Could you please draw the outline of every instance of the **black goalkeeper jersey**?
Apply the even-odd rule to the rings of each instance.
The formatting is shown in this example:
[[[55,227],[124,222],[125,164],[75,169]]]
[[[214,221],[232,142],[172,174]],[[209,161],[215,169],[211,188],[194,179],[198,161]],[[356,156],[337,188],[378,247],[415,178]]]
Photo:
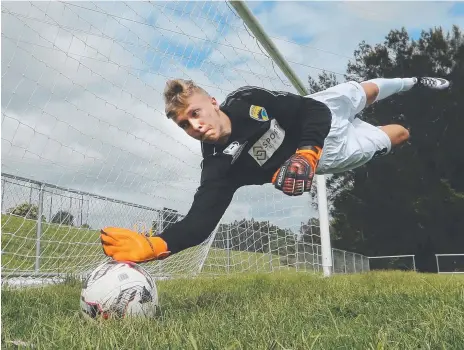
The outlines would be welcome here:
[[[326,105],[313,99],[286,92],[272,91],[257,87],[247,87],[239,89],[228,95],[219,108],[231,119],[231,134],[225,146],[202,143],[202,151],[203,155],[201,181],[188,214],[180,221],[172,225],[159,235],[167,244],[172,254],[201,243],[211,234],[229,205],[236,190],[245,185],[260,185],[271,182],[273,175],[278,169],[300,146],[318,146],[322,148],[331,125],[331,112]]]

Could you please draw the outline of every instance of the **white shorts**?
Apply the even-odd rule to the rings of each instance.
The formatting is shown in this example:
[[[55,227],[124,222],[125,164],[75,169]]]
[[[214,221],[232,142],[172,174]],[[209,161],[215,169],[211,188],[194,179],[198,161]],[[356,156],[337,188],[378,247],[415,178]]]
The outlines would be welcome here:
[[[391,151],[391,141],[387,134],[379,128],[354,117],[363,110],[366,104],[366,95],[361,85],[353,80],[307,96],[324,103],[329,107],[332,113],[332,119],[331,128],[325,141],[321,158],[316,173],[319,174],[330,174],[347,171],[365,164],[375,157],[387,154]]]

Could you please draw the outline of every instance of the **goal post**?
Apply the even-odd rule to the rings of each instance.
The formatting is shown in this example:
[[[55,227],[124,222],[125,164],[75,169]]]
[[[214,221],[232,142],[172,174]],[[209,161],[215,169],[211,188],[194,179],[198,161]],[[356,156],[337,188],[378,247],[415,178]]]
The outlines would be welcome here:
[[[85,274],[104,259],[99,238],[99,229],[105,226],[144,227],[145,234],[155,234],[180,219],[188,212],[200,180],[202,155],[199,143],[191,139],[165,116],[162,94],[166,81],[175,78],[192,79],[220,101],[237,88],[249,85],[306,94],[302,73],[295,74],[273,38],[268,37],[243,2],[45,2],[2,2],[2,253],[2,276],[60,276],[68,274]],[[282,270],[322,272],[327,276],[333,271],[324,177],[316,175],[318,210],[308,194],[294,198],[278,192],[270,185],[240,187],[217,227],[202,244],[160,261],[147,263],[146,267],[155,277],[164,278],[250,271],[276,272]]]
[[[277,64],[298,92],[302,95],[308,95],[308,91],[304,85],[288,64],[272,41],[267,35],[255,17],[248,8],[243,0],[230,0],[230,2],[245,23],[263,46],[267,52]],[[326,184],[326,180],[324,175],[316,175],[318,207],[320,219],[320,226],[322,257],[323,276],[330,276],[332,272],[332,266],[331,245],[329,227],[329,221]]]
[[[458,254],[442,253],[440,254],[435,254],[437,270],[437,274],[464,274],[464,254]]]

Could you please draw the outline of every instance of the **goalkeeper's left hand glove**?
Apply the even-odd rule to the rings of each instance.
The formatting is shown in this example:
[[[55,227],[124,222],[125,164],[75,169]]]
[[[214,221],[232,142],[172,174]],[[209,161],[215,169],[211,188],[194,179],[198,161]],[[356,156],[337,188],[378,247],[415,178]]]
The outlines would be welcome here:
[[[152,260],[158,260],[166,258],[170,253],[166,243],[161,237],[147,237],[144,235],[137,232],[122,228],[114,227],[107,227],[103,229],[102,228],[100,237],[105,255],[109,256],[118,261],[145,262]]]
[[[275,188],[290,196],[294,196],[301,195],[305,192],[309,192],[318,163],[321,156],[322,150],[320,147],[313,146],[309,146],[297,150],[295,154],[290,157],[275,173],[272,179]]]

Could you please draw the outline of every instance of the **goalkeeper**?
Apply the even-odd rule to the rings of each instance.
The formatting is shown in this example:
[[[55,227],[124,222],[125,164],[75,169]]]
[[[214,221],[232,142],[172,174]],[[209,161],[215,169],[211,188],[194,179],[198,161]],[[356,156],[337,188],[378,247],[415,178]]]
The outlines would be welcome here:
[[[101,230],[101,240],[105,254],[116,260],[139,262],[161,259],[203,242],[215,228],[229,205],[236,190],[242,186],[272,183],[276,189],[290,196],[297,196],[309,191],[315,174],[329,174],[347,171],[365,164],[374,158],[388,154],[393,147],[406,141],[410,134],[403,126],[393,124],[377,127],[355,118],[366,106],[400,92],[404,92],[414,88],[447,89],[449,82],[440,78],[414,78],[375,79],[359,83],[350,81],[304,97],[290,93],[247,86],[230,93],[222,104],[193,82],[179,79],[168,81],[164,93],[165,104],[167,117],[171,119],[190,136],[201,141],[203,159],[202,164],[201,182],[191,207],[185,218],[171,226],[157,236],[149,237],[124,228],[108,227]]]

